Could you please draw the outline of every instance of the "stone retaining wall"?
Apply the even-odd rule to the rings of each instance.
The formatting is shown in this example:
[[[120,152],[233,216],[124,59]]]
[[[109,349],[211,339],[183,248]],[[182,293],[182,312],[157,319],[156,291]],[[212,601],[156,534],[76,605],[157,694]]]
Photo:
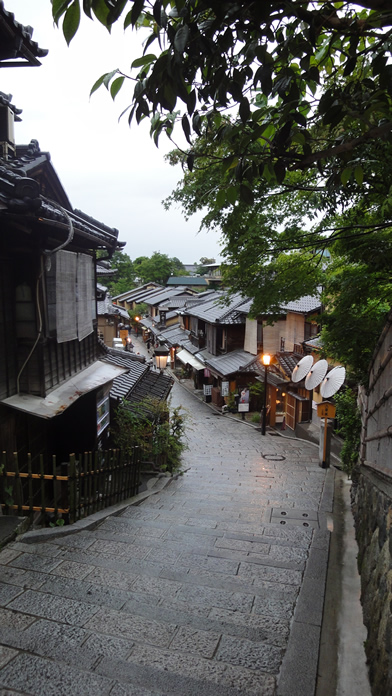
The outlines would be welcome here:
[[[362,466],[354,495],[353,509],[357,539],[359,548],[358,563],[361,580],[361,595],[364,623],[368,631],[368,637],[365,644],[365,649],[369,666],[369,676],[374,696],[390,696],[392,692],[392,521],[392,486],[391,481],[379,479],[373,472]]]

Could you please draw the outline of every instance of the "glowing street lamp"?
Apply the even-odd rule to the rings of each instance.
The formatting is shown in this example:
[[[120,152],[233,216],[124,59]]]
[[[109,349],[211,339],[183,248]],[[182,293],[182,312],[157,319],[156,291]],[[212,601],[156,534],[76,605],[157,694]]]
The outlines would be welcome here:
[[[268,354],[262,354],[262,362],[264,366],[264,389],[263,408],[262,431],[262,435],[265,436],[266,432],[266,423],[267,401],[267,379],[268,367],[272,357]]]

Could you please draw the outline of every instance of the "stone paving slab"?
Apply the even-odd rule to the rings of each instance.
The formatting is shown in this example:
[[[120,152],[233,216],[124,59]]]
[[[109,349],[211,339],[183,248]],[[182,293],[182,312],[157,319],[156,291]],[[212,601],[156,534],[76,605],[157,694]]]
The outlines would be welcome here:
[[[188,450],[184,456],[185,475],[164,482],[131,505],[118,506],[71,530],[46,530],[23,536],[0,551],[0,695],[13,691],[34,696],[75,693],[84,696],[201,696],[314,696],[315,679],[329,538],[324,518],[331,505],[331,475],[318,467],[317,449],[308,444],[265,435],[232,419],[211,417],[211,409],[174,385],[173,406],[183,404],[192,419]],[[288,512],[285,526],[271,521],[273,510]],[[299,527],[305,510],[314,527]]]

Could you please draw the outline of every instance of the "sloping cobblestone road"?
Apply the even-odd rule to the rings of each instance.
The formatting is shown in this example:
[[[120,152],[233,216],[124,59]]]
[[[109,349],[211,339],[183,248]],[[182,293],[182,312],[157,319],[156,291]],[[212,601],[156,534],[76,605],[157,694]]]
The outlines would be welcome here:
[[[313,694],[323,596],[319,581],[326,568],[328,536],[324,526],[322,495],[327,473],[318,466],[317,449],[310,444],[266,435],[240,422],[218,415],[176,383],[173,390],[173,405],[182,404],[189,416],[189,449],[184,456],[185,474],[137,506],[127,506],[117,515],[104,518],[94,529],[27,544],[28,536],[7,546],[0,554],[0,694],[111,696],[234,696],[286,694]]]

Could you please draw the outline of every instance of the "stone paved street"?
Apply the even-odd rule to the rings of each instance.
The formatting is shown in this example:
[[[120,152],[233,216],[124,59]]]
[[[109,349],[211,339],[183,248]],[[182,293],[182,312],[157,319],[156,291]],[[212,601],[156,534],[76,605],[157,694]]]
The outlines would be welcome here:
[[[137,505],[124,506],[118,514],[103,517],[95,528],[58,536],[32,537],[29,533],[0,552],[0,695],[13,694],[99,696],[197,696],[289,696],[312,696],[314,692],[329,537],[325,514],[330,509],[333,474],[318,467],[318,449],[310,444],[267,434],[229,417],[219,415],[176,383],[173,389],[173,405],[182,404],[189,416],[188,449],[184,456],[185,473]]]

